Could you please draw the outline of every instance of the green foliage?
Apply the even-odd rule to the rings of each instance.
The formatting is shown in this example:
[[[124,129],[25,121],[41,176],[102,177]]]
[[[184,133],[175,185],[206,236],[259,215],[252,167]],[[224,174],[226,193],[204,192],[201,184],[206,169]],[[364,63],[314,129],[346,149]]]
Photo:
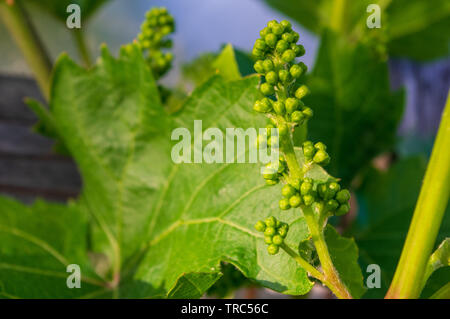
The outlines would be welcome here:
[[[312,140],[321,139],[328,147],[328,151],[333,160],[330,164],[329,170],[331,174],[342,177],[344,184],[348,185],[355,176],[365,168],[376,155],[391,148],[395,142],[396,130],[403,111],[403,92],[394,93],[390,92],[387,64],[379,59],[373,50],[362,44],[353,44],[329,30],[323,36],[315,67],[311,75],[306,79],[312,93],[305,98],[305,102],[313,108],[316,116],[319,120],[308,123],[308,134]],[[355,70],[365,70],[360,72]]]
[[[413,58],[419,60],[429,60],[449,55],[449,46],[450,36],[448,32],[450,25],[450,3],[445,0],[430,1],[426,0],[362,0],[356,1],[340,0],[344,7],[342,11],[343,17],[340,33],[349,39],[371,43],[382,50],[386,50],[389,55]],[[308,29],[319,35],[325,30],[330,27],[335,19],[335,8],[337,0],[319,0],[315,1],[303,0],[265,0],[268,4],[291,17]],[[366,20],[373,12],[366,12],[369,4],[379,4],[381,11],[381,29],[369,29],[366,25]]]
[[[388,172],[384,173],[372,169],[368,174],[357,196],[360,209],[357,222],[350,234],[355,237],[360,250],[363,269],[369,264],[378,264],[381,268],[381,289],[369,289],[366,296],[379,298],[383,297],[393,276],[408,228],[408,223],[411,219],[425,171],[426,161],[420,157],[412,157],[400,161],[392,166]],[[448,208],[437,240],[439,244],[450,231],[450,219],[449,208]],[[439,286],[443,285],[446,281],[440,281]]]

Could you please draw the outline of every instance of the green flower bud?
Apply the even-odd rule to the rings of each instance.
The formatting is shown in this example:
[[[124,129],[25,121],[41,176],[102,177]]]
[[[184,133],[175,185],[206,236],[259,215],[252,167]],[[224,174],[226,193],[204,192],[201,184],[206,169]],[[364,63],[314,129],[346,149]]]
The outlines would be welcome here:
[[[308,107],[304,107],[302,111],[303,114],[306,119],[308,119],[312,118],[313,114],[313,110],[312,109]]]
[[[283,34],[282,37],[283,40],[289,43],[293,42],[294,37],[291,33],[287,32]]]
[[[301,184],[300,189],[301,196],[302,195],[307,195],[311,193],[313,189],[313,184],[307,181],[305,181]]]
[[[298,190],[300,189],[300,185],[301,183],[299,179],[294,179],[296,180],[292,180],[289,182],[289,186],[290,185],[296,189]]]
[[[274,87],[268,83],[267,82],[262,84],[261,83],[260,89],[261,93],[267,96],[272,95],[275,93]]]
[[[296,192],[295,188],[288,184],[284,185],[281,191],[282,196],[286,198],[289,198],[295,194]]]
[[[287,125],[283,123],[281,123],[280,125],[279,123],[278,130],[279,136],[286,136],[288,134],[289,130]]]
[[[341,216],[347,214],[349,212],[350,208],[349,204],[345,203],[347,204],[341,204],[337,210],[335,211],[335,215],[337,216]]]
[[[264,54],[263,51],[256,48],[253,48],[252,53],[253,56],[257,58],[262,58]]]
[[[290,73],[293,78],[298,78],[302,75],[303,71],[303,69],[298,65],[293,65],[290,69]]]
[[[290,81],[291,80],[290,73],[286,70],[282,69],[284,70],[280,70],[278,76],[279,74],[279,78],[281,82],[286,83]]]
[[[298,65],[303,69],[303,73],[306,73],[308,69],[306,65],[307,64],[302,63],[304,62],[299,62]]]
[[[294,111],[291,116],[292,123],[293,122],[300,124],[302,123],[305,117],[304,116],[302,112],[298,111]]]
[[[296,43],[299,39],[300,38],[299,34],[293,31],[292,32],[293,38],[293,42],[294,42]]]
[[[285,51],[289,48],[289,43],[284,40],[279,40],[277,43],[276,47],[276,51],[281,54],[282,53]]]
[[[334,211],[339,207],[339,203],[335,200],[331,199],[326,202],[326,206],[329,211]]]
[[[327,152],[323,150],[318,150],[315,154],[313,158],[313,161],[318,164],[325,165],[329,163],[330,159],[330,158]]]
[[[285,238],[287,235],[289,228],[288,224],[285,224],[285,223],[277,229],[277,232],[281,237]]]
[[[328,186],[328,188],[333,198],[334,196],[335,198],[336,193],[340,190],[340,186],[339,184],[335,182],[331,182]]]
[[[338,191],[335,197],[335,198],[339,203],[343,204],[347,203],[350,198],[350,192],[348,190],[344,189],[339,191]]]
[[[273,216],[271,216],[267,218],[266,217],[265,224],[268,227],[275,227],[277,222],[276,218]]]
[[[270,236],[265,236],[264,239],[265,243],[269,245],[272,244],[272,238],[274,237]]]
[[[273,180],[277,178],[277,170],[276,172],[273,168],[266,166],[264,169],[263,174],[263,178],[267,180]]]
[[[270,30],[271,29],[276,25],[279,23],[275,20],[272,20],[268,22],[267,26]]]
[[[321,150],[326,151],[326,146],[325,144],[321,142],[317,142],[314,146],[317,150]]]
[[[284,28],[285,31],[289,31],[290,30],[292,26],[290,22],[286,20],[282,20],[280,23]]]
[[[278,36],[282,35],[284,31],[284,27],[280,24],[274,24],[271,28],[273,33]]]
[[[290,209],[289,200],[285,198],[279,201],[279,205],[280,209],[285,210],[286,210]]]
[[[274,66],[272,60],[268,59],[267,59],[263,61],[263,66],[265,71],[268,72],[272,71],[274,68]]]
[[[296,56],[294,51],[290,49],[289,49],[285,51],[284,52],[282,55],[282,59],[284,62],[288,63],[292,62],[295,58]]]
[[[289,98],[287,99],[286,100],[285,105],[287,113],[292,113],[298,109],[299,103],[297,99],[293,98]]]
[[[276,72],[275,71],[271,71],[267,73],[265,77],[267,82],[272,85],[276,85],[278,81],[278,76]]]
[[[265,73],[264,64],[263,66],[263,61],[259,60],[254,64],[254,68],[256,72],[260,74],[264,74]]]
[[[254,48],[258,49],[259,50],[264,51],[266,48],[266,43],[261,39],[257,39],[255,42]]]
[[[313,204],[315,199],[314,198],[312,195],[304,195],[303,197],[303,201],[306,206],[309,206]]]
[[[270,29],[267,27],[263,28],[260,32],[260,36],[263,38],[265,38],[266,35],[270,33]]]
[[[294,208],[298,207],[299,205],[300,207],[301,201],[301,197],[298,195],[294,195],[289,198],[289,205]]]
[[[275,235],[274,237],[273,235],[272,242],[273,244],[278,246],[282,244],[283,242],[283,237],[279,235]]]
[[[261,220],[257,222],[254,227],[255,227],[256,230],[260,232],[264,232],[266,227],[266,224],[262,221]]]
[[[308,160],[312,159],[316,151],[315,148],[311,145],[303,145],[303,153],[306,160]]]
[[[285,107],[284,103],[280,101],[277,101],[273,103],[273,108],[277,114],[282,115],[286,114],[285,113]]]
[[[274,48],[277,42],[277,36],[273,33],[268,33],[264,38],[264,39],[266,43],[269,47]]]
[[[291,48],[294,52],[296,57],[300,57],[304,55],[305,54],[305,50],[303,45],[299,45],[293,44],[292,43]]]
[[[268,253],[272,255],[273,255],[277,254],[279,250],[279,246],[272,244],[270,244],[267,248]]]
[[[307,86],[305,85],[303,85],[299,87],[295,93],[295,96],[299,99],[301,99],[306,96],[309,92],[309,90]]]
[[[264,230],[264,235],[268,236],[272,236],[275,235],[276,231],[274,227],[266,227],[265,232]]]

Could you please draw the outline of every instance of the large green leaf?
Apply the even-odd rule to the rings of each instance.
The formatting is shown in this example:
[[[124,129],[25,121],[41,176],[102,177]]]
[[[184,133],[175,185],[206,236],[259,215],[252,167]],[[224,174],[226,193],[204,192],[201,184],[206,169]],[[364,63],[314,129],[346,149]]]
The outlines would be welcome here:
[[[270,288],[289,294],[305,294],[313,287],[305,271],[283,252],[274,257],[268,255],[262,236],[252,229],[255,221],[273,214],[292,225],[287,244],[294,245],[308,237],[307,227],[299,212],[280,213],[278,208],[279,186],[266,187],[259,171],[261,164],[173,164],[171,157],[171,129],[177,127],[185,127],[191,130],[195,119],[203,119],[203,128],[216,127],[224,131],[230,127],[265,127],[264,117],[252,113],[251,106],[260,93],[257,88],[259,80],[256,76],[230,82],[216,76],[193,93],[181,112],[170,118],[160,104],[156,85],[138,47],[131,45],[122,49],[118,59],[113,58],[104,47],[97,66],[87,71],[63,55],[56,64],[49,113],[45,116],[50,118],[55,130],[77,162],[83,181],[83,193],[80,204],[90,212],[97,226],[93,226],[91,235],[94,251],[106,254],[110,259],[112,270],[122,280],[114,295],[122,297],[197,297],[220,277],[220,261],[226,261],[233,264],[247,276]]]
[[[107,295],[106,290],[100,285],[101,279],[96,276],[90,266],[87,254],[87,215],[70,202],[67,206],[56,204],[49,204],[39,200],[29,207],[21,204],[11,199],[0,197],[0,294],[0,298],[68,298],[88,296],[92,294],[98,297]],[[80,266],[82,277],[81,288],[68,288],[66,281],[70,274],[66,267],[71,264],[76,264]]]
[[[367,297],[383,297],[386,292],[394,273],[405,240],[425,171],[426,161],[419,157],[412,157],[400,161],[392,166],[388,172],[384,173],[373,170],[367,175],[366,180],[357,194],[359,208],[359,213],[356,225],[351,232],[355,237],[360,251],[363,269],[369,264],[378,264],[381,268],[381,289],[369,289]],[[437,240],[439,244],[450,231],[450,209],[447,209]],[[442,286],[446,282],[440,282]]]
[[[308,135],[314,141],[322,141],[327,145],[332,159],[329,171],[332,175],[341,177],[346,185],[377,155],[390,148],[395,140],[395,132],[403,111],[403,94],[399,93],[393,94],[390,90],[389,85],[387,64],[379,59],[370,47],[360,44],[352,44],[341,37],[329,31],[324,34],[315,67],[308,79],[311,95],[305,98],[305,103],[314,109],[314,119],[308,123]]]

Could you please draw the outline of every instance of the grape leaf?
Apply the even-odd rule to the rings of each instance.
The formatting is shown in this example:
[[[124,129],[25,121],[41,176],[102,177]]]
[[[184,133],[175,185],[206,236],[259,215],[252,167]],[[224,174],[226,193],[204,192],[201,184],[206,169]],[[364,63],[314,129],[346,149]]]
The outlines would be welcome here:
[[[341,177],[347,185],[361,169],[367,166],[373,157],[392,146],[395,139],[395,132],[403,111],[403,92],[391,93],[389,86],[388,71],[387,64],[379,59],[370,48],[362,44],[353,44],[330,31],[326,31],[323,37],[315,67],[307,82],[312,93],[305,98],[305,103],[313,108],[317,121],[309,121],[308,126],[308,136],[314,141],[323,141],[327,146],[332,159],[329,170],[330,174]],[[364,72],[355,72],[355,70],[364,70]]]
[[[275,257],[268,255],[262,236],[252,229],[255,221],[273,214],[292,225],[287,244],[297,243],[308,236],[306,224],[298,212],[280,213],[278,208],[279,186],[266,187],[260,173],[260,164],[186,164],[174,165],[171,158],[171,130],[179,126],[191,129],[195,119],[203,119],[203,128],[218,127],[224,131],[228,127],[265,127],[265,118],[252,113],[251,106],[260,93],[257,88],[259,77],[252,77],[230,82],[217,75],[193,93],[181,112],[172,117],[168,116],[160,104],[155,83],[138,47],[130,44],[122,49],[118,59],[113,58],[105,47],[96,66],[88,70],[79,67],[65,55],[58,60],[54,72],[49,114],[56,132],[77,162],[83,181],[83,190],[79,205],[88,210],[98,226],[92,226],[92,248],[109,256],[115,278],[121,277],[121,284],[114,290],[115,297],[174,297],[191,295],[197,297],[218,279],[221,261],[232,263],[247,276],[265,286],[288,294],[305,294],[313,287],[304,270],[285,254],[281,253]]]
[[[367,174],[366,181],[357,194],[359,210],[357,222],[350,234],[354,236],[359,247],[363,269],[369,264],[378,264],[381,269],[381,289],[369,289],[366,296],[379,298],[384,296],[394,273],[403,245],[414,210],[423,177],[425,173],[426,161],[421,157],[410,157],[396,163],[385,173],[373,170]],[[437,239],[439,244],[450,231],[450,208],[448,208]],[[446,283],[442,281],[441,286]]]
[[[45,203],[39,200],[29,207],[7,198],[0,196],[0,243],[0,297],[13,298],[70,298],[87,296],[93,294],[97,296],[106,295],[107,291],[101,284],[102,280],[96,276],[89,264],[87,253],[87,216],[72,203],[66,205]],[[80,266],[81,274],[81,288],[69,289],[65,282],[70,274],[66,272],[66,267],[71,264],[76,264]]]
[[[339,274],[339,277],[349,290],[351,294],[354,298],[359,298],[364,294],[366,290],[363,283],[363,276],[358,261],[359,254],[358,253],[358,248],[353,238],[348,238],[340,236],[335,229],[331,225],[327,225],[325,231],[325,238],[334,265]]]

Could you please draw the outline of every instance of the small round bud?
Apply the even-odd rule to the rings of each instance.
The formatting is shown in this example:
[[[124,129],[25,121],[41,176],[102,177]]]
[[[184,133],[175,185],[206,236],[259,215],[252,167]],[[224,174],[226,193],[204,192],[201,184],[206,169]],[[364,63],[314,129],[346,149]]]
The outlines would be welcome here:
[[[339,184],[335,182],[331,182],[328,186],[329,191],[331,194],[333,198],[340,189],[340,185]]]
[[[279,235],[274,235],[272,239],[272,242],[273,244],[278,246],[282,244],[283,242],[283,237]]]
[[[302,112],[298,111],[294,111],[291,116],[292,123],[293,122],[300,124],[302,123],[305,117],[304,116]]]
[[[281,82],[286,83],[290,81],[291,80],[290,73],[286,70],[282,69],[284,70],[280,70],[278,76],[279,74],[279,78]]]
[[[277,36],[273,33],[268,33],[264,38],[264,39],[266,43],[269,47],[274,48],[277,42]]]
[[[290,30],[292,26],[290,22],[286,20],[282,20],[280,23],[284,28],[285,31],[289,31]]]
[[[265,243],[269,245],[272,244],[272,238],[274,237],[270,236],[265,236],[264,239]]]
[[[294,52],[296,57],[300,57],[304,55],[305,54],[305,50],[303,45],[292,44],[291,47],[291,48]]]
[[[285,210],[286,210],[290,209],[289,200],[285,198],[279,201],[279,205],[280,209]]]
[[[263,66],[265,71],[268,72],[272,71],[274,68],[274,66],[272,60],[268,59],[267,59],[263,61]]]
[[[330,158],[327,152],[323,150],[318,150],[315,155],[314,154],[313,160],[315,163],[325,165],[329,163],[330,159]]]
[[[279,136],[286,136],[288,134],[289,130],[287,125],[283,123],[281,123],[280,125],[279,123],[278,130]]]
[[[257,39],[255,42],[254,48],[255,48],[262,51],[266,49],[266,43],[261,39]]]
[[[300,38],[299,34],[293,31],[292,32],[293,38],[293,42],[294,42],[296,43],[299,39]]]
[[[337,210],[335,211],[335,215],[337,216],[341,216],[347,214],[349,212],[350,208],[350,207],[347,203],[345,204],[341,204]]]
[[[267,27],[271,29],[277,24],[279,23],[275,20],[272,20],[268,22]]]
[[[276,180],[265,180],[267,186],[273,186],[275,185],[279,182],[277,178]]]
[[[276,35],[278,36],[282,35],[284,31],[284,27],[280,24],[274,24],[271,28],[272,32]]]
[[[284,185],[281,191],[283,197],[288,198],[289,198],[295,194],[296,192],[295,188],[288,184]]]
[[[282,226],[277,229],[277,233],[282,237],[285,238],[287,235],[289,228],[288,224],[283,224]]]
[[[259,221],[254,225],[256,226],[254,226],[257,231],[264,232],[266,227],[266,224],[262,221],[261,220]]]
[[[282,55],[282,60],[287,63],[289,63],[294,60],[296,56],[294,51],[290,49],[289,49],[285,51],[284,52]]]
[[[279,250],[279,246],[272,244],[270,244],[267,248],[268,253],[272,255],[273,255],[277,254]]]
[[[267,96],[272,95],[275,93],[274,87],[268,83],[267,82],[262,84],[261,83],[260,89],[261,93]]]
[[[260,74],[264,74],[265,73],[264,64],[263,66],[263,61],[259,60],[254,64],[254,68],[256,72]]]
[[[311,193],[313,188],[313,184],[309,182],[305,181],[301,184],[300,188],[300,192],[302,195],[306,195]]]
[[[253,56],[257,58],[262,58],[263,56],[263,51],[255,48],[253,48],[252,53]]]
[[[284,103],[280,101],[277,101],[273,103],[273,108],[277,114],[282,115],[286,114],[285,113],[285,107]]]
[[[293,65],[290,69],[290,73],[293,78],[298,78],[302,75],[303,71],[303,69],[298,65]]]
[[[313,110],[312,109],[308,107],[304,107],[302,111],[303,114],[306,119],[308,119],[312,118],[313,114]]]
[[[291,207],[295,208],[299,206],[300,206],[301,202],[301,197],[298,195],[294,195],[289,198],[289,203]]]
[[[309,90],[307,86],[305,85],[300,86],[297,90],[296,89],[295,96],[299,99],[301,99],[306,96],[309,92]]]
[[[278,76],[276,72],[275,71],[271,71],[267,73],[265,77],[267,82],[272,85],[273,85],[277,84],[278,80]]]
[[[326,208],[330,211],[334,211],[339,207],[339,203],[335,200],[331,199],[326,202]]]
[[[270,33],[270,29],[266,27],[264,28],[260,31],[260,36],[263,38],[265,38],[266,35]]]
[[[271,216],[267,218],[266,217],[265,224],[268,227],[275,227],[277,222],[276,218],[273,216]]]
[[[282,35],[282,39],[289,43],[293,42],[294,37],[293,36],[291,33],[287,32]]]
[[[306,160],[308,160],[312,159],[316,151],[314,147],[311,145],[310,145],[306,144],[308,145],[303,145],[303,153]]]
[[[344,189],[339,191],[338,191],[335,197],[335,198],[339,203],[343,204],[347,203],[350,198],[350,192],[348,190]]]
[[[284,40],[279,40],[277,43],[276,47],[276,51],[281,54],[282,53],[289,48],[289,43]]]
[[[307,207],[308,206],[309,206],[313,204],[314,202],[314,197],[311,195],[304,195],[303,197],[303,201]]]
[[[290,181],[289,184],[290,185],[296,189],[298,190],[300,189],[300,185],[301,183],[299,179],[297,179]]]
[[[285,103],[286,111],[288,114],[292,113],[298,109],[299,103],[297,99],[293,98],[288,98]]]
[[[321,150],[326,151],[326,145],[322,142],[317,142],[314,146],[317,150]]]
[[[269,236],[273,236],[276,232],[275,228],[273,227],[267,227],[264,232],[264,235]]]
[[[308,69],[306,65],[307,64],[302,63],[304,62],[299,62],[298,65],[302,68],[304,73],[306,73]]]

